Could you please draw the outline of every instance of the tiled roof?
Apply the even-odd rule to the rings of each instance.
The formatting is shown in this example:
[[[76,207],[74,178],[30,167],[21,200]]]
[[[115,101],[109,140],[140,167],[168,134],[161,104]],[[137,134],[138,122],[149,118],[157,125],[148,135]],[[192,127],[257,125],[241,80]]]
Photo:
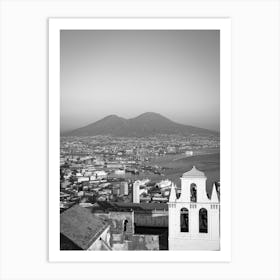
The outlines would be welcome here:
[[[85,250],[89,248],[93,243],[110,224],[103,218],[99,217],[93,215],[89,209],[81,207],[79,205],[75,205],[64,212],[60,215],[60,233],[64,235],[73,242],[81,248]]]

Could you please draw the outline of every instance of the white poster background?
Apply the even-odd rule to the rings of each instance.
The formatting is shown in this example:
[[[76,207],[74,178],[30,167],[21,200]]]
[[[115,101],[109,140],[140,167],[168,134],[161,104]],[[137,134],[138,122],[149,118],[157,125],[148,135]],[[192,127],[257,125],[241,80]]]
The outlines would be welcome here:
[[[1,167],[0,220],[1,224],[0,277],[4,279],[176,279],[279,279],[279,105],[279,1],[266,0],[196,1],[52,1],[2,0],[0,4],[1,38]],[[48,45],[48,17],[126,17],[230,17],[232,21],[232,180],[232,259],[230,263],[160,263],[156,260],[152,263],[48,263],[48,81]],[[260,215],[253,215],[257,211]]]

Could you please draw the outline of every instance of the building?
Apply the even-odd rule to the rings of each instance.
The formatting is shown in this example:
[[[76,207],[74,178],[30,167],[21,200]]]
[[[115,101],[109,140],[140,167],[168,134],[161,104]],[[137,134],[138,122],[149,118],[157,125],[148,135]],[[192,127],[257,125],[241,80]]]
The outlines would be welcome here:
[[[140,183],[139,181],[135,181],[133,184],[133,203],[140,203]]]
[[[90,251],[95,250],[111,250],[110,243],[110,231],[109,233],[110,226],[107,220],[103,218],[92,215],[89,210],[78,205],[75,205],[60,215],[60,250],[86,250]]]
[[[168,237],[169,250],[220,250],[220,205],[217,192],[215,185],[213,187],[211,198],[207,198],[206,187],[206,181],[207,179],[204,173],[193,167],[191,170],[183,174],[181,178],[181,196],[177,199],[174,183],[171,188],[168,206],[169,216],[169,220],[168,224],[169,228],[169,239]]]
[[[165,189],[168,188],[166,189],[170,188],[170,187],[172,183],[171,181],[167,179],[168,180],[162,180],[162,181],[158,183],[158,187],[161,189]]]
[[[96,250],[126,250],[159,250],[160,246],[159,237],[157,234],[135,234],[134,227],[134,211],[130,208],[126,208],[116,205],[105,203],[104,208],[98,204],[94,204],[88,208],[75,205],[64,212],[60,215],[60,250],[85,250],[89,251]]]
[[[85,182],[89,181],[91,179],[88,177],[81,176],[83,177],[77,177],[77,181],[78,183]]]
[[[114,174],[115,172],[115,175],[124,176],[125,174],[125,170],[123,169],[119,169],[115,170]]]
[[[113,189],[113,195],[118,196],[120,195],[120,187],[118,186],[114,186]]]
[[[188,157],[194,156],[193,155],[193,151],[185,151],[185,155]]]
[[[123,164],[116,162],[108,162],[106,165],[107,168],[110,169],[122,169],[124,168]]]
[[[104,171],[102,170],[100,171],[94,171],[92,176],[90,176],[90,180],[95,180],[106,179],[108,174]]]
[[[121,182],[120,189],[120,194],[121,196],[126,195],[128,195],[128,183],[126,182]]]
[[[168,154],[172,154],[176,153],[176,147],[172,146],[168,146],[167,148],[167,152]]]

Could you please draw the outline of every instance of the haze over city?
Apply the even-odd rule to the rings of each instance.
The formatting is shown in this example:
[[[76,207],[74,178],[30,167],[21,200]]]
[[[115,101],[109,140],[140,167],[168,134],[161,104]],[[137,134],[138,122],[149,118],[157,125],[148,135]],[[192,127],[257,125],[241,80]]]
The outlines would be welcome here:
[[[112,114],[127,118],[132,118],[149,111],[158,113],[178,123],[219,131],[220,121],[219,74],[219,31],[141,31],[75,31],[70,30],[61,32],[61,132],[87,125]]]

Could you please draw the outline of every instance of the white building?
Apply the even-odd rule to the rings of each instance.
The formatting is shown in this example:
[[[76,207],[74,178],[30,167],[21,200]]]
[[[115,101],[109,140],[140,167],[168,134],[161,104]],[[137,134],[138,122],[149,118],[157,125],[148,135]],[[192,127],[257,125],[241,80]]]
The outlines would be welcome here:
[[[199,171],[194,166],[191,170],[183,174],[181,178],[181,194],[179,198],[176,197],[176,192],[174,184],[171,187],[169,202],[169,250],[220,250],[220,205],[215,185],[213,187],[211,199],[208,199],[206,192],[206,181],[207,179],[203,172]]]
[[[140,181],[135,181],[133,184],[133,203],[140,203],[140,183],[141,185]]]
[[[89,177],[77,177],[77,181],[78,183],[83,182],[89,181]]]
[[[115,170],[115,175],[119,175],[124,176],[125,174],[125,170],[123,169],[119,169]]]
[[[105,171],[101,170],[102,171],[94,171],[92,176],[90,176],[90,180],[97,180],[107,178],[107,174],[108,175]]]
[[[128,183],[126,182],[121,182],[120,189],[120,195],[128,195]]]
[[[148,190],[144,188],[140,188],[139,192],[139,196],[141,196],[143,194],[148,194]]]
[[[185,155],[189,157],[193,156],[193,151],[187,151],[186,150]]]
[[[143,186],[150,182],[150,179],[141,179],[143,180],[138,180],[139,184],[142,186]]]
[[[162,180],[162,181],[158,183],[158,187],[161,189],[163,189],[170,188],[170,187],[172,183],[170,180],[166,179],[167,180]]]

